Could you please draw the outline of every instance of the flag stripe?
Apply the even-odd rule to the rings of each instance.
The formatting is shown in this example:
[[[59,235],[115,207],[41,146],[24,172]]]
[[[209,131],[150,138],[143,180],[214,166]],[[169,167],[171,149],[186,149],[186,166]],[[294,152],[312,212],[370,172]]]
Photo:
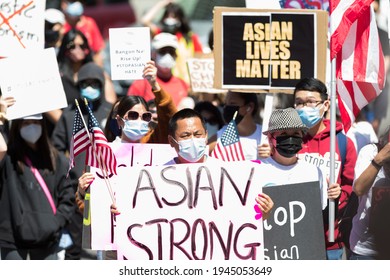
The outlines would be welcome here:
[[[234,120],[229,122],[226,128],[223,132],[220,138],[218,138],[217,143],[212,153],[212,157],[218,158],[224,161],[236,161],[245,160],[245,158],[240,140],[235,122]]]
[[[347,10],[356,9],[355,14],[357,17],[352,24],[345,24],[344,28],[347,28],[348,32],[344,37],[344,40],[340,50],[336,54],[336,77],[337,81],[336,86],[340,112],[345,131],[349,129],[356,117],[364,107],[376,98],[381,92],[384,86],[385,77],[384,68],[384,58],[377,29],[374,12],[370,5],[371,1],[355,0]],[[331,8],[340,3],[334,0]],[[333,12],[331,12],[331,22],[333,19]],[[340,34],[333,34],[332,37]],[[336,48],[332,44],[331,47]],[[367,6],[361,6],[363,4]],[[333,52],[338,49],[334,49]]]

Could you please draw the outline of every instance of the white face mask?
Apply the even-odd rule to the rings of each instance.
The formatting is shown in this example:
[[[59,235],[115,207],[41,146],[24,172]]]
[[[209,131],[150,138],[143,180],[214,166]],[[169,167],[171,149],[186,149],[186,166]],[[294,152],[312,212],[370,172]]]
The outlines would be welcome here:
[[[175,59],[168,53],[167,53],[163,55],[157,54],[156,57],[156,64],[161,67],[163,68],[167,68],[171,69],[175,67],[176,63]]]
[[[147,134],[149,130],[149,127],[148,122],[141,120],[127,120],[121,119],[123,120],[125,124],[122,130],[126,137],[133,141],[137,141]]]
[[[21,137],[27,142],[33,144],[35,144],[41,136],[42,134],[42,126],[38,124],[28,124],[30,125],[23,126],[20,130]]]
[[[178,141],[178,143],[175,139],[171,138],[179,145],[179,150],[178,154],[184,159],[189,162],[193,162],[192,163],[196,162],[201,159],[204,155],[206,150],[207,145],[206,142],[206,138],[192,138],[184,140]]]

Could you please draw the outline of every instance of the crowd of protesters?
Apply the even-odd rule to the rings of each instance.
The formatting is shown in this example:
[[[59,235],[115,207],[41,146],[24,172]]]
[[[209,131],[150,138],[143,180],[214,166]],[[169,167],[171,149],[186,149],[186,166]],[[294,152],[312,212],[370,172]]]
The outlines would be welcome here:
[[[160,0],[142,19],[142,24],[151,29],[152,60],[145,67],[142,80],[134,81],[125,96],[117,95],[111,79],[103,67],[102,54],[105,44],[93,19],[83,15],[83,4],[78,1],[62,1],[58,9],[49,8],[45,14],[46,47],[56,47],[59,69],[69,107],[10,121],[7,120],[7,109],[15,104],[14,98],[0,97],[0,237],[1,259],[60,259],[62,251],[66,260],[81,259],[83,248],[82,243],[84,195],[95,178],[85,165],[85,154],[79,157],[68,178],[68,161],[71,151],[76,100],[81,104],[86,100],[108,140],[114,145],[125,143],[153,143],[170,144],[179,155],[168,164],[199,162],[213,162],[218,156],[214,150],[231,121],[235,121],[245,160],[259,160],[268,165],[270,174],[278,184],[295,182],[308,173],[316,180],[320,181],[326,256],[328,260],[355,259],[390,259],[387,225],[382,226],[378,217],[369,216],[375,187],[390,187],[390,155],[389,128],[379,132],[378,119],[370,119],[374,102],[360,113],[366,127],[359,130],[358,118],[349,134],[345,132],[341,120],[336,121],[336,159],[340,164],[340,170],[334,183],[327,180],[329,175],[303,160],[304,155],[329,159],[331,127],[329,116],[331,106],[329,91],[323,82],[312,77],[304,77],[296,85],[291,99],[278,99],[277,109],[272,112],[268,130],[262,131],[261,114],[264,98],[261,94],[230,90],[226,93],[221,93],[211,101],[203,100],[191,90],[185,60],[203,52],[198,36],[192,31],[182,7],[168,0]],[[271,198],[262,193],[256,200],[266,219],[274,205]],[[329,200],[336,202],[334,222],[334,242],[328,242],[329,228]],[[66,248],[59,247],[65,229],[70,235],[73,244]],[[38,212],[41,213],[40,224],[23,223]],[[287,182],[279,180],[287,169],[297,177]],[[152,22],[157,13],[161,8],[165,12],[157,25]],[[383,48],[387,60],[390,56],[389,46]],[[81,112],[88,122],[88,112],[81,106]],[[268,143],[261,143],[262,135],[268,136]],[[182,136],[181,131],[191,130],[191,135]],[[28,213],[21,212],[22,205],[28,207]],[[381,95],[389,95],[387,87]],[[364,136],[370,128],[370,137]]]

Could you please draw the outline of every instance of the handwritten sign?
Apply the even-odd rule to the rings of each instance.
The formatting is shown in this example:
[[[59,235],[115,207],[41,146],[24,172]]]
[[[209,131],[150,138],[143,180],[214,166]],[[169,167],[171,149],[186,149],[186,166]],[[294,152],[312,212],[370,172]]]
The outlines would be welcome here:
[[[114,189],[117,206],[121,213],[113,224],[114,228],[114,238],[118,254],[122,259],[152,259],[156,260],[167,259],[263,259],[262,220],[255,220],[254,199],[261,190],[258,183],[261,176],[261,164],[249,162],[223,162],[219,165],[213,162],[212,166],[205,164],[182,164],[163,166],[154,166],[118,168]],[[100,183],[92,188],[93,197],[97,190],[102,192],[104,188]],[[99,219],[95,217],[92,224],[99,223]]]
[[[296,83],[303,77],[317,77],[324,80],[325,76],[326,56],[327,11],[289,10],[269,10],[217,7],[214,9],[215,87],[225,89],[250,89],[254,90],[265,89],[293,89]]]
[[[146,27],[131,27],[127,28],[110,28],[109,31],[110,53],[111,71],[111,76],[113,80],[132,80],[143,79],[142,75],[146,62],[150,60],[151,53],[150,46],[150,29]]]
[[[0,60],[0,85],[3,96],[13,96],[17,102],[7,110],[7,116],[10,120],[65,107],[67,106],[67,102],[60,75],[54,47],[46,49],[34,51],[26,51],[17,56],[14,56]],[[37,71],[37,66],[41,69],[45,69],[45,71]]]
[[[264,187],[263,192],[269,195],[273,200],[275,205],[269,218],[264,223],[264,235],[265,259],[278,260],[282,259],[289,260],[322,260],[326,259],[325,248],[325,241],[320,194],[319,181],[285,185],[278,186]]]
[[[113,245],[111,228],[112,218],[109,211],[112,201],[107,188],[106,183],[99,169],[91,167],[91,172],[95,174],[96,179],[91,187],[91,193],[88,197],[88,201],[85,201],[84,222],[83,233],[85,233],[83,239],[83,248],[91,248],[95,250],[111,250]],[[177,155],[176,151],[168,144],[163,144],[115,143],[109,143],[116,157],[118,169],[136,166],[142,166],[163,165],[168,162]],[[110,185],[114,183],[116,177],[111,175],[107,181]],[[99,223],[93,223],[91,229],[91,219],[99,219]],[[94,232],[92,240],[89,238],[91,230]],[[89,207],[91,201],[92,207]]]
[[[190,81],[192,92],[215,93],[220,93],[227,92],[222,90],[214,88],[214,58],[191,58],[187,60],[190,77]]]
[[[44,19],[45,1],[37,0],[8,0],[6,1],[2,0],[0,3],[0,57],[7,57],[12,56],[26,49],[35,50],[44,48]]]
[[[318,167],[321,171],[323,175],[325,178],[329,177],[330,171],[330,158],[325,157],[318,154],[312,153],[304,153],[302,154],[298,154],[299,159],[303,160],[313,165]],[[341,161],[337,160],[335,160],[335,173],[338,177],[339,176],[341,168]]]

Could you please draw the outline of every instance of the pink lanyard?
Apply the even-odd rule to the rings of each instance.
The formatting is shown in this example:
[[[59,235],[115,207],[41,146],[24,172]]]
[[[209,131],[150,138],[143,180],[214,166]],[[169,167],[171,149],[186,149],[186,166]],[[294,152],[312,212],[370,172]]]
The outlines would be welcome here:
[[[51,207],[54,214],[55,216],[56,212],[56,207],[52,197],[48,188],[44,180],[37,169],[34,167],[33,167],[30,159],[26,157],[25,159],[31,170],[34,175],[42,188],[49,202]]]

